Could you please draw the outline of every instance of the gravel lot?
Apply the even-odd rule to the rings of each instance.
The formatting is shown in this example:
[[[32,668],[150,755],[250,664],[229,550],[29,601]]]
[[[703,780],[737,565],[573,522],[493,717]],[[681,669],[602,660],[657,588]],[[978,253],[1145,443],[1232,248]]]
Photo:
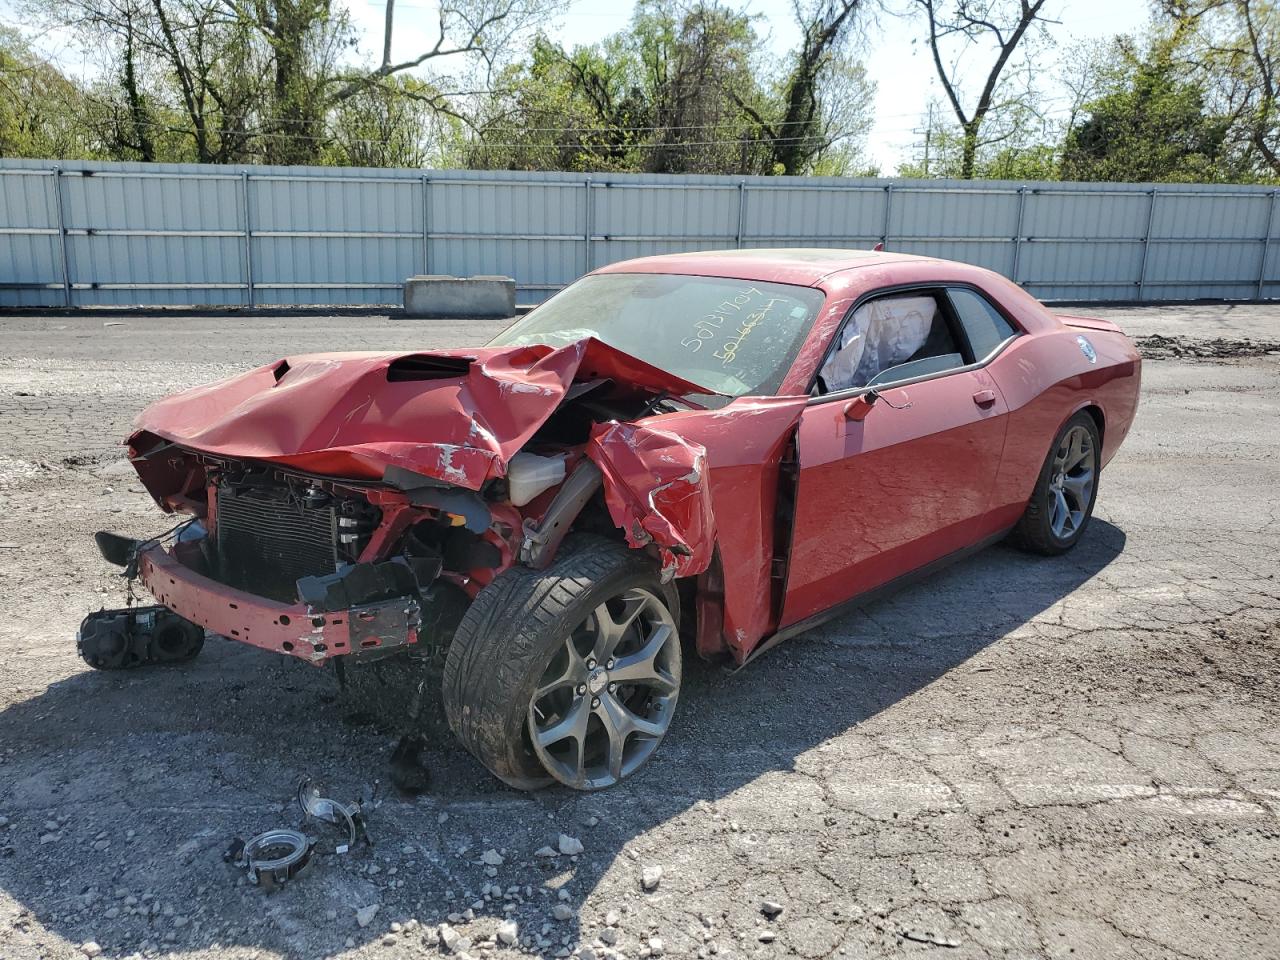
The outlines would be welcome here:
[[[997,546],[913,588],[789,643],[740,675],[691,668],[672,736],[643,774],[603,796],[506,791],[450,742],[430,753],[433,787],[417,800],[390,796],[372,816],[373,851],[318,855],[305,876],[272,896],[250,886],[220,858],[230,838],[299,822],[291,797],[304,774],[343,800],[385,775],[391,737],[344,715],[327,672],[217,639],[188,667],[111,675],[89,672],[74,652],[74,629],[88,610],[123,603],[122,583],[96,555],[90,534],[103,526],[141,535],[164,525],[119,454],[132,415],[150,399],[287,354],[316,349],[411,348],[484,342],[495,326],[369,317],[0,316],[0,578],[8,612],[0,639],[0,958],[22,960],[102,951],[103,955],[240,958],[435,955],[442,921],[473,942],[469,953],[646,957],[657,946],[669,957],[898,957],[1257,958],[1280,957],[1280,342],[1280,307],[1090,309],[1147,338],[1144,399],[1134,432],[1103,478],[1096,520],[1080,548],[1064,559],[1034,559]],[[581,841],[581,855],[536,856],[563,834]],[[490,945],[504,918],[518,923],[518,943]],[[662,867],[657,889],[642,891],[642,870]]]

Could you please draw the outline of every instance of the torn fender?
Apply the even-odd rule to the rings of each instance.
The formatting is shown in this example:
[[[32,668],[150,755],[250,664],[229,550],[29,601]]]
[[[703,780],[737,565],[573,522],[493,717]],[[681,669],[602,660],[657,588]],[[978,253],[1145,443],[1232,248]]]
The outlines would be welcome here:
[[[707,636],[699,635],[699,651],[706,655],[727,651],[740,663],[777,625],[781,587],[774,574],[774,559],[789,550],[791,490],[781,488],[792,481],[782,477],[781,464],[808,399],[805,395],[773,398],[740,398],[717,410],[680,411],[634,423],[598,424],[585,451],[604,473],[605,505],[633,548],[653,544],[662,556],[664,575],[689,576],[708,571],[718,545],[720,563],[714,575],[721,615]]]
[[[606,378],[642,393],[682,395],[711,392],[590,337],[559,348],[537,345],[416,353],[333,353],[290,358],[217,383],[197,387],[151,405],[138,417],[130,445],[143,454],[160,439],[209,454],[271,462],[311,473],[353,479],[381,480],[388,467],[398,467],[476,491],[488,480],[505,474],[506,464],[556,409],[574,382]]]
[[[603,473],[605,500],[612,519],[623,531],[629,545],[638,549],[653,543],[661,555],[663,580],[694,575],[706,569],[711,559],[715,542],[715,523],[706,464],[706,448],[663,429],[639,423],[612,421],[594,426],[585,452]]]
[[[685,443],[705,448],[720,565],[723,620],[718,633],[699,637],[699,648],[704,655],[727,650],[740,663],[763,638],[776,629],[781,585],[773,573],[774,556],[784,556],[789,548],[791,481],[782,477],[781,464],[809,398],[803,395],[766,398],[740,398],[717,410],[682,411],[644,421],[652,428],[677,434]]]

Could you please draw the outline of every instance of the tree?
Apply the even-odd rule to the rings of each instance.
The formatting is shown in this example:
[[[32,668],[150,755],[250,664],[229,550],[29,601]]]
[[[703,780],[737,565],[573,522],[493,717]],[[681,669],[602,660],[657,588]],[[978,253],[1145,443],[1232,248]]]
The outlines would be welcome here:
[[[1186,38],[1186,54],[1181,65],[1218,111],[1232,118],[1227,140],[1253,176],[1280,177],[1280,7],[1272,0],[1162,0],[1157,6],[1171,28]]]
[[[1231,118],[1211,114],[1206,109],[1204,89],[1184,76],[1176,57],[1180,36],[1154,39],[1146,50],[1139,50],[1131,38],[1116,39],[1105,94],[1085,105],[1080,122],[1067,133],[1061,168],[1063,179],[1114,181],[1212,181],[1230,178],[1229,167],[1225,162],[1226,140]]]
[[[0,155],[11,157],[56,157],[101,155],[99,147],[88,135],[80,120],[86,111],[84,92],[54,66],[36,54],[17,32],[0,26]]]
[[[1055,125],[1045,121],[1034,102],[1013,102],[1002,112],[999,135],[986,134],[972,159],[971,177],[978,179],[1053,180],[1059,178],[1058,159],[1062,133]],[[942,110],[930,110],[930,122],[925,132],[928,153],[922,152],[915,160],[898,165],[897,175],[904,177],[960,178],[965,160],[966,140],[963,129]]]
[[[428,105],[432,92],[428,85],[412,77],[401,76],[362,88],[359,92],[338,102],[329,117],[329,136],[322,162],[338,166],[390,167],[420,167],[428,165],[431,159],[424,132],[436,126],[439,119]],[[435,129],[436,140],[453,133]]]
[[[930,50],[939,79],[962,132],[963,143],[959,175],[967,179],[973,177],[978,150],[982,142],[982,132],[989,115],[1021,99],[1015,96],[1002,96],[1001,79],[1013,56],[1033,28],[1048,21],[1041,13],[1048,0],[913,0],[925,15]],[[995,55],[973,107],[965,107],[958,66],[960,57],[968,48],[986,42],[994,44]],[[962,50],[948,63],[945,59],[944,49],[950,40],[958,40]]]
[[[472,158],[477,165],[580,169],[641,170],[651,172],[744,172],[757,166],[758,144],[751,139],[750,123],[726,92],[739,89],[750,99],[760,98],[751,55],[757,42],[750,18],[714,4],[698,3],[683,10],[649,0],[638,5],[629,28],[593,46],[568,51],[544,37],[536,41],[529,63],[502,78]]]
[[[356,33],[343,7],[328,0],[25,0],[40,19],[77,30],[86,49],[101,61],[107,82],[94,92],[112,154],[124,158],[231,162],[312,163],[353,154],[346,148],[333,149],[333,123],[346,124],[348,148],[358,139],[349,136],[354,113],[343,105],[355,102],[382,112],[382,119],[458,115],[473,91],[457,89],[440,65],[453,64],[457,74],[486,76],[519,46],[511,41],[562,5],[563,0],[445,0],[438,9],[435,37],[426,48],[398,61],[391,58],[396,30],[394,1],[386,6],[381,59],[371,62],[359,56]],[[398,130],[386,155],[406,156],[403,130]],[[392,108],[393,101],[414,101],[415,107]],[[409,74],[429,70],[434,79]]]
[[[769,143],[772,163],[781,174],[796,175],[842,136],[823,120],[831,120],[831,115],[823,116],[822,88],[829,77],[841,70],[840,57],[861,5],[861,0],[793,0],[793,13],[802,32],[800,47],[792,54],[791,68],[780,92],[783,109],[772,123],[739,98],[739,104],[757,124],[759,131]],[[829,96],[824,102],[831,108],[836,105]],[[865,87],[866,79],[863,73],[857,80]],[[845,64],[845,76],[852,78]]]
[[[544,37],[536,41],[529,62],[500,76],[469,158],[472,165],[491,167],[709,173],[804,173],[825,160],[828,169],[851,170],[858,164],[860,143],[869,128],[873,86],[860,66],[844,55],[842,27],[827,22],[821,54],[812,43],[778,67],[758,55],[759,43],[750,16],[701,0],[682,8],[648,0],[639,4],[629,28],[593,46],[567,51]]]

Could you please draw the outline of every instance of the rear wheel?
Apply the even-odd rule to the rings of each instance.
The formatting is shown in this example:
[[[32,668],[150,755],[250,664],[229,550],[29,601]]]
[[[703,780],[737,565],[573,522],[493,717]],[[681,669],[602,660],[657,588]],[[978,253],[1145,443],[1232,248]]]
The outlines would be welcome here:
[[[450,725],[463,744],[496,776],[513,786],[528,790],[556,781],[579,790],[601,790],[631,775],[652,756],[669,728],[680,690],[681,662],[677,599],[672,585],[662,583],[651,559],[618,543],[590,537],[568,539],[552,566],[543,572],[518,567],[504,572],[478,595],[460,625],[446,661],[443,700]]]
[[[1061,554],[1072,548],[1083,534],[1090,520],[1096,500],[1100,465],[1100,439],[1096,423],[1089,413],[1082,411],[1075,414],[1061,429],[1050,450],[1024,514],[1011,536],[1011,541],[1021,548],[1046,555]]]

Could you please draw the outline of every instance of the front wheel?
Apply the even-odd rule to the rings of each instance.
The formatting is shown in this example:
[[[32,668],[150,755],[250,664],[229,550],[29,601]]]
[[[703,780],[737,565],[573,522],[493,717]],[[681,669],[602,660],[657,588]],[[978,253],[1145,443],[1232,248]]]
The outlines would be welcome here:
[[[1080,411],[1067,421],[1053,442],[1023,516],[1011,536],[1012,543],[1024,549],[1046,555],[1058,555],[1072,548],[1083,534],[1091,518],[1097,495],[1101,443],[1096,422],[1088,412]]]
[[[528,790],[555,781],[579,790],[605,789],[632,774],[652,756],[670,726],[682,681],[677,596],[670,584],[661,584],[656,566],[647,556],[614,542],[587,536],[568,539],[552,566],[543,572],[517,567],[504,572],[478,595],[458,629],[445,664],[443,699],[448,722],[461,741],[491,772],[512,786]]]

